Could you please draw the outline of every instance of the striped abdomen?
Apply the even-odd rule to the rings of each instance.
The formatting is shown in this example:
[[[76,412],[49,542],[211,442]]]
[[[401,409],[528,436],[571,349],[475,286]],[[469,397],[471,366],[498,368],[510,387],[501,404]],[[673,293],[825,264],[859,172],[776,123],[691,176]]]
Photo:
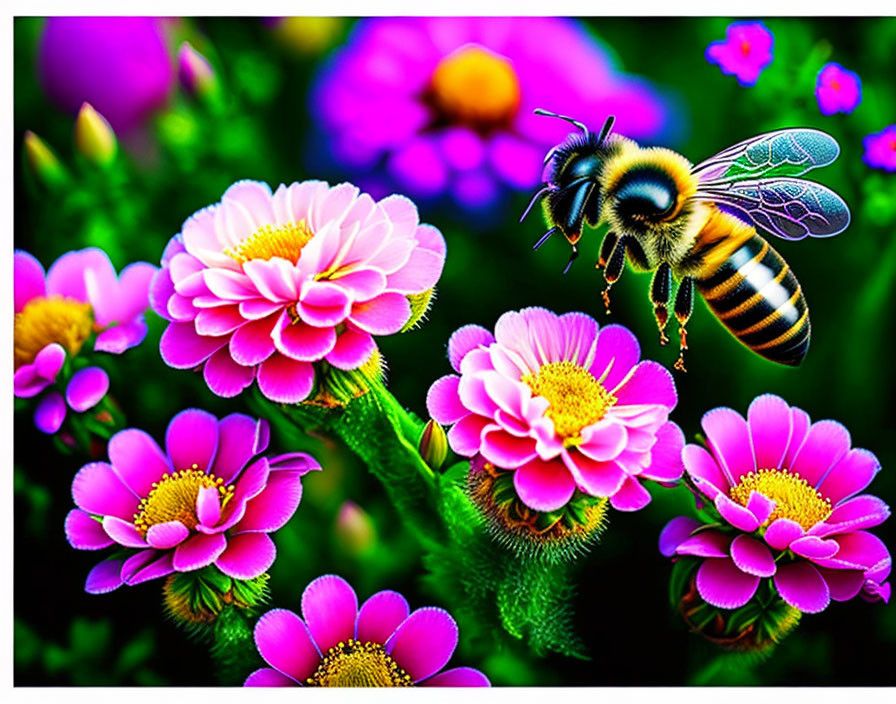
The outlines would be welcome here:
[[[721,322],[743,343],[758,354],[774,362],[795,366],[801,362],[809,346],[810,330],[808,308],[799,283],[782,257],[758,234],[747,239],[713,272],[704,271],[696,283],[699,291]]]

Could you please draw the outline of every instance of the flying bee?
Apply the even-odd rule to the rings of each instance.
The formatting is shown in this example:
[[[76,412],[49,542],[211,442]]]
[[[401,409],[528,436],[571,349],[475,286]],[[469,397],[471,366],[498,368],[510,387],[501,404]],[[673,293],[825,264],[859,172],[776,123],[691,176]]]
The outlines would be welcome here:
[[[604,271],[606,286],[601,296],[610,313],[610,290],[622,273],[627,257],[636,271],[654,271],[649,293],[663,346],[669,341],[665,333],[675,278],[679,282],[672,306],[679,325],[680,353],[674,367],[685,372],[686,326],[692,311],[695,287],[715,315],[736,338],[763,358],[796,367],[806,355],[810,338],[808,308],[798,281],[784,260],[759,233],[763,232],[788,240],[837,235],[849,225],[851,213],[839,195],[818,183],[797,178],[812,169],[834,162],[840,147],[832,137],[815,129],[787,129],[763,134],[730,147],[695,166],[680,154],[665,148],[641,148],[633,140],[611,133],[614,118],[609,116],[598,135],[574,119],[538,109],[535,113],[566,120],[582,131],[549,151],[544,161],[549,176],[543,188],[534,195],[521,219],[541,197],[546,218],[551,227],[533,248],[538,249],[553,233],[560,231],[573,248],[565,273],[577,256],[583,225],[609,224],[596,267]]]

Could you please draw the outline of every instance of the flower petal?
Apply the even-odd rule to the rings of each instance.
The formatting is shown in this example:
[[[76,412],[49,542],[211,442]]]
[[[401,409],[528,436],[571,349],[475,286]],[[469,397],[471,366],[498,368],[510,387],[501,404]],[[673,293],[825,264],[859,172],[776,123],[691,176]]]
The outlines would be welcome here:
[[[760,577],[769,577],[775,574],[776,568],[775,562],[771,553],[763,543],[756,539],[745,535],[739,535],[731,542],[731,557],[737,567],[743,572]]]
[[[790,406],[780,397],[770,394],[765,394],[754,398],[748,410],[748,424],[757,468],[780,468],[790,439],[792,418]]]
[[[159,481],[163,474],[173,471],[168,459],[151,436],[139,429],[125,429],[113,435],[108,444],[108,453],[114,471],[126,486],[139,497],[147,497],[152,489],[153,483]]]
[[[460,377],[452,374],[441,378],[434,382],[427,393],[426,402],[427,410],[432,418],[438,422],[447,425],[455,423],[470,413],[461,402],[458,392]]]
[[[207,473],[212,465],[218,444],[218,421],[214,415],[199,409],[187,409],[179,413],[170,421],[166,433],[166,449],[172,465],[175,471],[189,469],[195,464],[201,470]]]
[[[466,667],[458,667],[440,673],[420,683],[422,686],[445,687],[487,687],[491,686],[490,682],[484,674],[474,668]]]
[[[40,402],[34,414],[34,421],[37,428],[42,432],[46,434],[55,434],[61,427],[67,414],[67,410],[65,401],[60,393],[56,392],[51,392],[44,397]]]
[[[265,533],[243,533],[228,538],[227,547],[215,561],[215,566],[225,574],[235,579],[247,580],[256,578],[270,568],[276,558],[276,549],[269,535]]]
[[[801,525],[792,520],[784,518],[778,518],[769,525],[764,534],[764,540],[773,548],[779,550],[784,550],[788,548],[792,542],[801,537],[804,533]]]
[[[94,594],[102,594],[110,592],[121,586],[123,582],[120,575],[122,560],[106,560],[97,564],[90,572],[87,576],[84,589],[87,593]]]
[[[385,644],[394,631],[409,616],[409,606],[407,600],[399,593],[385,589],[373,595],[364,602],[358,614],[356,630],[356,638],[363,642],[371,642]]]
[[[289,677],[272,668],[260,668],[248,676],[243,685],[245,687],[284,687],[297,686],[298,683]]]
[[[138,497],[128,490],[108,463],[102,462],[94,462],[86,465],[76,474],[72,486],[72,495],[77,506],[91,514],[103,516],[111,515],[127,520],[132,519],[139,503]]]
[[[222,533],[208,534],[198,533],[179,545],[174,552],[174,560],[173,565],[175,570],[181,572],[196,570],[211,564],[217,559],[226,548],[227,540]]]
[[[259,388],[265,397],[273,401],[283,403],[297,403],[305,399],[311,392],[314,381],[314,371],[311,363],[293,360],[275,353],[258,368],[257,379]]]
[[[245,514],[233,529],[235,533],[250,531],[272,532],[282,527],[294,514],[299,504],[302,495],[301,472],[294,470],[271,471],[265,488],[247,503]]]
[[[875,475],[880,469],[880,463],[875,455],[866,450],[856,448],[849,451],[840,461],[835,464],[825,478],[819,483],[818,488],[824,496],[828,498],[835,505],[843,499],[851,496],[868,486]]]
[[[610,497],[610,503],[616,510],[625,511],[634,511],[642,509],[650,502],[651,498],[650,494],[635,477],[627,476],[619,490]]]
[[[106,515],[103,520],[103,529],[115,542],[126,547],[139,548],[147,548],[148,544],[132,522],[115,516]]]
[[[444,610],[433,607],[425,607],[416,610],[399,626],[386,644],[386,650],[401,667],[416,681],[424,679],[437,672],[448,662],[456,647],[458,639],[458,628],[453,618]]]
[[[170,549],[182,543],[188,536],[190,531],[181,521],[174,520],[150,526],[146,534],[146,542],[152,547],[158,549]]]
[[[94,519],[86,512],[79,509],[72,509],[66,516],[64,528],[67,540],[73,548],[84,550],[98,550],[112,545],[114,542],[103,529],[102,523]]]
[[[702,447],[690,443],[682,449],[682,459],[686,470],[697,486],[708,498],[714,499],[719,492],[727,493],[730,483],[712,455]]]
[[[732,526],[749,533],[757,529],[759,525],[759,522],[754,514],[750,510],[735,502],[724,494],[720,493],[715,498],[714,503],[717,509],[724,519],[728,521]]]
[[[254,631],[254,639],[259,652],[267,663],[285,675],[299,682],[303,682],[314,673],[320,661],[320,655],[312,640],[304,623],[294,612],[284,609],[272,609],[259,618]]]
[[[822,420],[811,426],[805,440],[790,466],[791,472],[797,473],[808,482],[810,486],[815,487],[834,465],[842,459],[849,450],[851,442],[849,433],[842,424],[829,420]]]
[[[696,584],[701,597],[708,603],[719,608],[732,609],[742,606],[748,602],[755,593],[760,581],[759,577],[742,572],[730,558],[707,558],[697,572]]]
[[[561,508],[569,501],[576,489],[576,484],[567,468],[560,461],[544,462],[536,459],[519,467],[513,474],[514,486],[521,501],[528,506],[538,511],[551,511]]]
[[[234,361],[228,348],[222,347],[207,360],[203,370],[203,376],[211,391],[222,398],[231,398],[238,395],[251,384],[255,377],[256,368],[243,366]]]
[[[335,575],[326,575],[317,578],[307,586],[302,595],[301,608],[310,633],[322,653],[341,642],[354,637],[355,631],[355,622],[358,612],[358,604],[356,594],[350,585],[342,578]]]
[[[663,529],[659,538],[659,551],[665,557],[670,557],[675,554],[676,549],[700,524],[695,520],[685,516],[679,516],[669,521]]]
[[[479,325],[465,325],[454,332],[449,339],[448,346],[448,355],[450,363],[456,372],[460,372],[461,361],[468,352],[481,346],[487,347],[495,341],[491,332]]]
[[[704,414],[701,423],[709,445],[731,485],[736,485],[743,475],[757,470],[747,423],[740,414],[729,408],[719,407]]]
[[[803,612],[810,613],[817,613],[824,610],[830,602],[830,591],[828,585],[815,567],[807,562],[800,562],[779,566],[774,578],[775,585],[784,601]]]

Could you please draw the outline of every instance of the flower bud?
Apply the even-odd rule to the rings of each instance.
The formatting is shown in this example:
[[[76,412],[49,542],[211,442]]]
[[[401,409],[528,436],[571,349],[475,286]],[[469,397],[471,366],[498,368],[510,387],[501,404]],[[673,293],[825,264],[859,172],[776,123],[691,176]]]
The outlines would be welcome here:
[[[425,425],[419,440],[418,447],[419,452],[423,460],[434,470],[438,470],[442,465],[447,457],[448,451],[448,445],[447,436],[442,426],[431,419]]]
[[[222,573],[214,565],[191,572],[181,572],[173,574],[166,579],[163,589],[163,602],[166,612],[177,622],[185,627],[194,629],[213,623],[225,607],[230,604],[250,612],[267,601],[269,576],[266,572],[251,580],[234,579]]]
[[[37,177],[47,186],[54,187],[60,186],[68,180],[68,175],[65,168],[46,143],[30,130],[25,132],[24,143],[25,155],[30,168]]]
[[[801,615],[800,611],[786,603],[774,591],[769,580],[763,581],[753,598],[742,607],[735,609],[723,609],[709,604],[702,599],[696,585],[696,571],[703,560],[687,558],[677,558],[670,583],[670,596],[688,628],[725,651],[750,654],[762,658],[767,657],[776,645],[798,626]]]
[[[201,54],[193,48],[189,42],[184,42],[181,46],[178,53],[178,77],[183,88],[189,95],[208,99],[219,91],[219,84],[217,77],[209,61]]]
[[[513,481],[513,471],[499,469],[478,455],[473,458],[467,480],[467,493],[485,518],[493,538],[498,542],[513,550],[522,559],[541,559],[551,562],[570,561],[586,551],[598,538],[606,523],[608,499],[592,497],[577,491],[565,506],[550,512],[537,511],[524,504],[517,494]]]
[[[117,139],[109,122],[86,101],[82,105],[75,122],[74,138],[77,150],[89,161],[100,166],[107,166],[114,161],[117,151]]]
[[[350,554],[355,556],[363,554],[374,544],[376,537],[375,527],[369,514],[354,502],[349,500],[343,503],[338,512],[335,529],[336,538],[342,548]]]
[[[313,56],[321,53],[334,44],[345,23],[344,17],[284,17],[276,20],[273,30],[275,35],[283,45],[299,54]]]

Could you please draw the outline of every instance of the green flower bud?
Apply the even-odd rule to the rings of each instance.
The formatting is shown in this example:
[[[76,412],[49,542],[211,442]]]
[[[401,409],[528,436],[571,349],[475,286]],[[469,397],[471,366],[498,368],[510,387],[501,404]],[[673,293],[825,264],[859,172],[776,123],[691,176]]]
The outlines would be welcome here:
[[[420,437],[418,444],[418,450],[423,460],[434,470],[439,470],[447,457],[448,451],[448,445],[447,436],[441,425],[431,419],[425,425]]]
[[[107,166],[113,162],[117,153],[118,145],[114,131],[108,121],[88,103],[84,102],[82,105],[75,122],[74,133],[75,144],[78,151],[90,162],[100,166]]]
[[[25,132],[24,143],[24,150],[28,165],[34,174],[46,185],[52,188],[64,184],[69,179],[65,168],[46,143],[30,130]]]

